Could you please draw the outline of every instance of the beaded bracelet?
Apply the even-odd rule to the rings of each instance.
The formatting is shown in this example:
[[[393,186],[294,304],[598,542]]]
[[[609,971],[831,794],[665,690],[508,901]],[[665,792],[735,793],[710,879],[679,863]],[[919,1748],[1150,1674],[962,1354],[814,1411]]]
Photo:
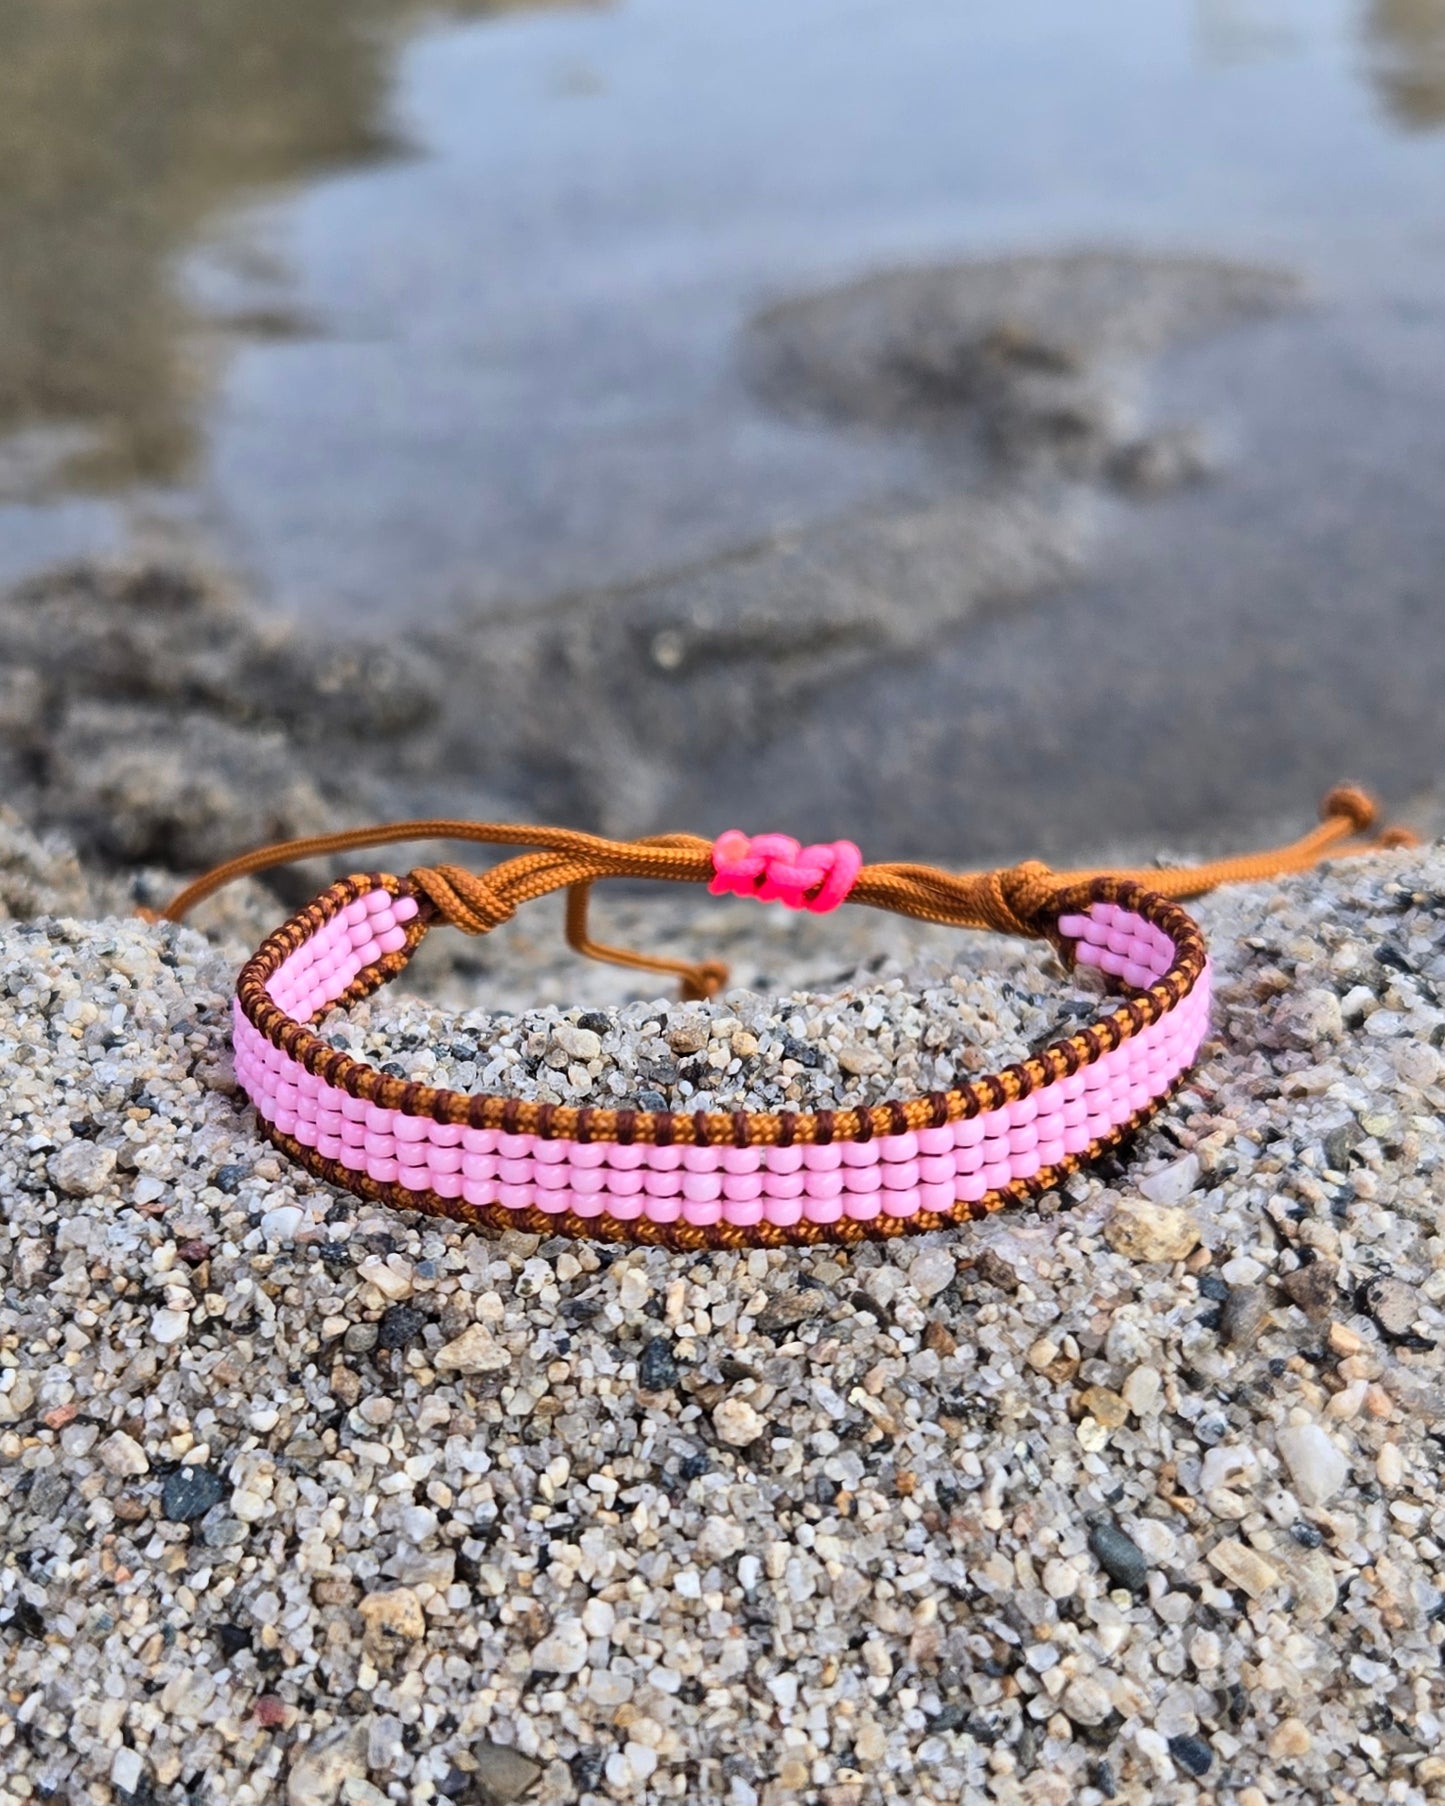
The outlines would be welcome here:
[[[465,838],[538,847],[481,875],[448,865],[337,880],[267,938],[239,975],[233,1009],[234,1069],[268,1139],[306,1170],[365,1198],[490,1229],[508,1228],[686,1248],[860,1240],[945,1228],[1036,1197],[1134,1132],[1184,1081],[1209,1027],[1210,962],[1198,925],[1163,889],[1188,896],[1223,881],[1301,869],[1371,822],[1374,807],[1359,792],[1342,788],[1327,799],[1324,826],[1287,849],[1183,872],[1054,874],[1037,864],[962,876],[919,865],[865,865],[850,842],[803,848],[786,836],[728,834],[711,843],[683,834],[624,843],[557,829],[448,822],[407,823],[264,848],[218,868],[180,895],[163,914],[175,920],[222,882],[287,860],[407,839]],[[569,941],[588,955],[681,976],[685,995],[708,996],[723,984],[726,970],[600,946],[587,936],[589,886],[605,875],[707,882],[709,889],[821,912],[850,899],[932,921],[1046,938],[1069,969],[1085,964],[1113,978],[1123,995],[1089,1024],[994,1073],[947,1090],[878,1105],[809,1112],[665,1111],[570,1106],[436,1088],[389,1076],[322,1039],[313,1023],[366,997],[404,969],[431,926],[445,920],[472,933],[490,932],[526,900],[566,888]],[[1395,829],[1352,851],[1406,842]]]

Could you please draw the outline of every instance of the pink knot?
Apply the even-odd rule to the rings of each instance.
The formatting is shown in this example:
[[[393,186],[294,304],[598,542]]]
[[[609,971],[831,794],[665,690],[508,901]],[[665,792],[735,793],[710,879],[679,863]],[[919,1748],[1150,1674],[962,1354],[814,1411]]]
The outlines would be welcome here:
[[[735,894],[779,901],[792,908],[821,913],[835,909],[848,895],[864,862],[856,844],[846,840],[803,847],[795,839],[778,833],[752,837],[733,829],[718,837],[711,852],[716,875],[708,888],[714,895]]]

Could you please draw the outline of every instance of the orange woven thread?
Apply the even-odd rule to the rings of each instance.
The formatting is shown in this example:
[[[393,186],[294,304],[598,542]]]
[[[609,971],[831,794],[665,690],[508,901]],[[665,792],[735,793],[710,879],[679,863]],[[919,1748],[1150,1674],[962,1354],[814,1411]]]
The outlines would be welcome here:
[[[485,934],[508,921],[520,905],[559,890],[568,891],[566,938],[579,953],[618,965],[675,975],[687,997],[710,997],[726,983],[727,969],[721,962],[681,960],[592,941],[586,924],[591,885],[603,878],[640,878],[706,885],[714,875],[711,841],[683,832],[621,841],[566,828],[433,818],[366,827],[261,846],[213,868],[178,893],[160,912],[142,911],[149,919],[181,920],[207,897],[239,878],[307,859],[394,844],[448,840],[533,849],[480,874],[453,864],[417,867],[409,878],[439,917],[466,933]],[[1056,910],[1058,895],[1103,874],[1097,868],[1057,872],[1034,861],[1008,868],[959,874],[913,862],[863,865],[848,900],[941,925],[1037,937]],[[1417,843],[1409,829],[1390,826],[1372,834],[1377,806],[1361,788],[1346,783],[1325,796],[1320,826],[1288,845],[1180,869],[1113,869],[1108,875],[1145,885],[1160,896],[1193,897],[1226,883],[1264,879],[1307,870],[1326,857],[1355,855]]]

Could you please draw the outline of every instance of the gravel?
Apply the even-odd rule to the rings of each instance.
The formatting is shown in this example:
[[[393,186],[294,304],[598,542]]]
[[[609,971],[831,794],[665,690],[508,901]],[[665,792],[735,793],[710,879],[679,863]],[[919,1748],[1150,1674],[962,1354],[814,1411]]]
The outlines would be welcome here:
[[[961,1233],[879,1246],[676,1256],[508,1234],[494,1240],[362,1203],[295,1172],[256,1135],[225,1051],[226,1001],[241,945],[118,917],[0,921],[0,1045],[8,1135],[0,1149],[0,1637],[6,1641],[0,1799],[263,1803],[714,1801],[727,1805],[1196,1800],[1426,1802],[1445,1786],[1445,1495],[1440,1484],[1445,1192],[1445,852],[1437,848],[1221,894],[1199,906],[1219,964],[1218,1030],[1193,1081],[1130,1150],[1027,1211]],[[672,1060],[666,1099],[839,1101],[919,1088],[1027,1046],[1069,1006],[1046,953],[844,913],[827,924],[665,898],[609,906],[609,938],[723,948],[739,973],[712,1005],[625,1004],[627,976],[565,960],[538,924],[516,925],[464,967],[434,959],[421,990],[382,997],[333,1030],[421,1075],[602,1098]],[[63,849],[19,848],[35,908],[88,906]],[[887,1067],[838,1057],[866,1044]]]

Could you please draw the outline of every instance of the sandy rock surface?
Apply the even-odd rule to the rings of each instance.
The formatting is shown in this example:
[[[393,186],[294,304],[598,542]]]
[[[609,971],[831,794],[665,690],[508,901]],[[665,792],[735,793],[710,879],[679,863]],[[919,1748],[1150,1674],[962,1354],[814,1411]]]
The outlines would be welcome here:
[[[494,1241],[362,1203],[291,1170],[258,1136],[231,1077],[224,1018],[248,903],[219,949],[198,932],[76,916],[89,884],[63,850],[7,829],[0,894],[29,905],[1,922],[0,1648],[0,1799],[148,1802],[700,1801],[752,1806],[981,1802],[1435,1800],[1445,1782],[1444,1235],[1445,851],[1387,857],[1201,904],[1220,972],[1217,1030],[1194,1080],[1132,1149],[1025,1212],[964,1232],[859,1248],[683,1257],[510,1235]],[[771,1007],[653,1005],[644,1036],[619,975],[566,963],[542,924],[443,974],[446,1008],[420,991],[377,999],[347,1031],[416,1064],[458,1060],[457,1012],[488,998],[494,1045],[516,1044],[519,1084],[605,1087],[616,1077],[696,1091],[705,1068],[766,1098],[901,1083],[908,1062],[1033,1038],[1037,1013],[1074,995],[1039,950],[929,936],[857,911],[823,925],[666,901],[616,920],[666,946],[712,937]],[[839,1061],[835,1031],[877,1008],[868,1044],[889,1066]]]

